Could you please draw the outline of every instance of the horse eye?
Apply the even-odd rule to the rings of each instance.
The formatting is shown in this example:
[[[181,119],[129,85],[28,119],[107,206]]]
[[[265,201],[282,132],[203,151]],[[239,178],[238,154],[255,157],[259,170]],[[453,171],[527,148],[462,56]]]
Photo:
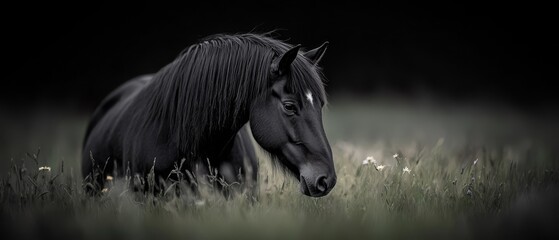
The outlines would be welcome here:
[[[288,112],[290,114],[294,114],[296,110],[296,108],[294,104],[292,103],[284,103],[283,106],[284,106],[284,110]]]

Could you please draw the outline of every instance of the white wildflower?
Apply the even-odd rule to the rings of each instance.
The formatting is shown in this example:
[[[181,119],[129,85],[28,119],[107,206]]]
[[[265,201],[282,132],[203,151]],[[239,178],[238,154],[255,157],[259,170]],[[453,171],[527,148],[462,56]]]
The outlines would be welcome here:
[[[203,200],[196,200],[195,202],[195,206],[200,207],[204,206],[205,205],[205,201]]]
[[[107,188],[103,188],[101,192],[103,193],[107,193],[109,189]]]
[[[382,171],[380,170],[382,170],[387,166],[383,165],[378,165],[380,166],[376,166],[376,170]]]
[[[373,156],[369,156],[364,160],[363,161],[363,165],[371,164],[375,164],[377,162],[374,158]]]
[[[107,182],[108,181],[112,181],[113,179],[113,177],[109,175],[106,177]]]
[[[393,155],[393,158],[398,158],[399,157],[398,153],[397,153]]]
[[[51,168],[47,166],[42,166],[44,167],[39,167],[39,171],[45,171],[50,172],[51,170]]]
[[[409,173],[412,171],[406,166],[403,170],[403,173],[407,173],[405,172]]]

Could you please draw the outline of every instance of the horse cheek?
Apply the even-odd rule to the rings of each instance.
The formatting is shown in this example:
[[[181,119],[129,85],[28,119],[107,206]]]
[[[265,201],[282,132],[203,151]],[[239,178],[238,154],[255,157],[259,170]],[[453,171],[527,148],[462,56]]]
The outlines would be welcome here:
[[[281,133],[278,128],[277,123],[273,116],[270,116],[270,114],[265,112],[257,112],[250,115],[250,125],[253,136],[257,143],[262,147],[267,150],[273,150],[277,149],[280,145],[277,136],[280,136]]]

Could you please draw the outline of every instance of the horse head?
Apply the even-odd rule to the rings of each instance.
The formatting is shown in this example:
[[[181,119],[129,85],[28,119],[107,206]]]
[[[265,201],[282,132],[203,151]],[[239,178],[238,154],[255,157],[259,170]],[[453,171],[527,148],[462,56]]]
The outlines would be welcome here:
[[[300,181],[300,188],[303,194],[314,197],[326,196],[336,184],[336,176],[331,149],[323,128],[322,117],[322,109],[326,101],[322,81],[318,72],[317,65],[326,50],[328,42],[318,48],[305,52],[300,52],[300,45],[289,48],[285,52],[278,54],[270,64],[270,79],[269,89],[252,105],[250,113],[250,124],[253,135],[258,144],[273,155],[291,173]],[[303,84],[297,81],[302,81],[310,84]]]

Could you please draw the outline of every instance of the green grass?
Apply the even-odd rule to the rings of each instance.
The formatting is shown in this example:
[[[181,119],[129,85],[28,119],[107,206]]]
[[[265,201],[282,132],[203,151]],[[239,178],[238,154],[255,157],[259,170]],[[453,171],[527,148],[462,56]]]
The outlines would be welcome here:
[[[339,182],[328,196],[321,198],[310,198],[300,194],[297,181],[272,168],[267,158],[262,156],[257,199],[245,190],[227,199],[209,184],[201,184],[201,194],[196,196],[185,191],[186,187],[180,183],[167,189],[182,187],[182,194],[177,196],[171,191],[146,194],[130,191],[125,179],[115,179],[106,192],[97,197],[91,197],[84,193],[84,184],[79,173],[79,162],[71,157],[79,156],[80,135],[75,133],[84,126],[85,118],[62,116],[55,126],[69,126],[60,139],[42,148],[46,153],[31,153],[11,161],[9,169],[4,167],[0,184],[0,196],[3,233],[22,238],[146,239],[151,238],[228,239],[331,239],[396,238],[413,239],[422,238],[465,239],[518,236],[518,232],[546,236],[547,226],[554,223],[555,186],[559,183],[557,153],[543,134],[551,127],[544,121],[534,126],[534,120],[521,115],[514,115],[462,109],[447,112],[443,109],[413,108],[384,104],[347,107],[341,103],[332,105],[324,117],[326,131],[332,145]],[[516,222],[537,224],[535,230],[519,228]],[[376,164],[363,165],[362,161],[368,156],[374,156]],[[57,157],[53,149],[66,149]],[[50,171],[38,170],[42,165],[51,167]],[[378,165],[385,165],[385,169],[377,170]],[[402,171],[406,167],[410,169],[410,173]],[[534,218],[529,213],[538,213]]]

